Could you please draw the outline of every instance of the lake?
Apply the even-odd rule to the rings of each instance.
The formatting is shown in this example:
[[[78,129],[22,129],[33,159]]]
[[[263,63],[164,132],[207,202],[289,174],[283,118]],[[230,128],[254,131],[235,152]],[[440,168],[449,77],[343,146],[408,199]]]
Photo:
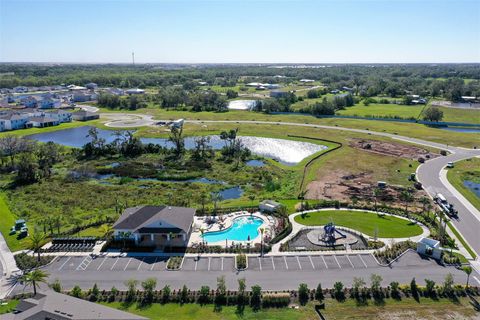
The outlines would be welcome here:
[[[476,128],[469,128],[451,127],[444,127],[446,128],[442,128],[442,130],[446,130],[451,131],[465,133],[480,133],[480,129]]]
[[[466,187],[471,191],[479,198],[480,198],[480,183],[475,182],[473,181],[465,180],[463,183],[465,187]]]
[[[255,154],[264,157],[272,158],[283,164],[290,166],[297,164],[305,158],[328,148],[326,146],[312,143],[282,139],[247,136],[239,137],[245,147]],[[42,142],[47,142],[51,141],[55,143],[67,146],[79,148],[88,143],[91,139],[87,137],[90,126],[81,126],[83,127],[72,128],[42,133],[26,136],[26,138]],[[141,138],[142,143],[154,143],[171,149],[174,145],[166,138]],[[114,131],[98,129],[98,135],[108,143],[112,142],[115,138],[113,135]],[[210,136],[210,146],[217,150],[222,148],[225,144],[223,140],[218,136]],[[184,140],[186,149],[193,149],[195,145],[195,137],[186,137]]]

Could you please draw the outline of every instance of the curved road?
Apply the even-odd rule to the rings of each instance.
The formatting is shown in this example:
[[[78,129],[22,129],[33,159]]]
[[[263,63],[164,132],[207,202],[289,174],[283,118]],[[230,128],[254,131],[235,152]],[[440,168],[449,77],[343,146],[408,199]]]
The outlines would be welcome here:
[[[450,203],[452,203],[458,211],[458,219],[453,219],[452,223],[475,252],[480,256],[480,212],[474,207],[454,189],[442,175],[444,175],[443,171],[448,162],[454,162],[474,157],[480,157],[480,149],[469,149],[456,147],[449,145],[413,138],[382,132],[378,132],[366,130],[314,124],[289,122],[266,121],[230,120],[186,120],[185,123],[194,123],[198,124],[207,123],[265,124],[266,125],[284,125],[346,131],[385,137],[406,142],[449,151],[449,155],[430,160],[418,167],[417,172],[417,178],[422,184],[427,193],[433,198],[438,193],[442,193]],[[109,126],[115,126],[116,121],[109,122]],[[121,121],[118,121],[119,127],[124,127],[125,124],[122,126]],[[145,121],[145,126],[152,123],[149,121]],[[102,114],[102,116],[110,116],[113,114]],[[141,115],[135,115],[147,120]]]

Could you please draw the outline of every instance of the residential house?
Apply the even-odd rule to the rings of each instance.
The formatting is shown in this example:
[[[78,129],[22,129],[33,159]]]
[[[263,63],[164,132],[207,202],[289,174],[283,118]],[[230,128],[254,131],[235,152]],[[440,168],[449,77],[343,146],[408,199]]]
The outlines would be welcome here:
[[[3,113],[5,114],[0,115],[0,119],[2,123],[0,125],[0,131],[14,130],[26,128],[25,127],[29,117],[28,114],[22,114],[11,112],[7,113]]]
[[[94,113],[83,110],[82,110],[72,113],[72,119],[78,121],[87,121],[92,120],[99,119],[99,115],[98,113]]]
[[[96,100],[97,96],[97,94],[89,92],[79,91],[81,92],[75,92],[72,96],[72,101],[75,102],[83,102]]]
[[[59,108],[60,107],[62,103],[60,99],[56,99],[48,97],[45,97],[38,100],[37,103],[38,108],[45,109]]]
[[[16,86],[18,87],[14,87],[13,90],[16,93],[24,93],[28,92],[28,88],[24,86]]]
[[[96,83],[90,82],[92,83],[87,83],[85,86],[86,88],[90,90],[94,90],[98,88],[98,85]]]
[[[60,122],[56,119],[50,117],[44,116],[40,116],[42,117],[32,117],[28,118],[28,120],[25,125],[26,128],[36,127],[39,128],[49,127],[59,125]]]
[[[135,89],[130,89],[126,90],[126,93],[129,95],[140,94],[144,94],[145,92],[145,90],[137,88],[133,88]]]
[[[68,111],[59,109],[46,113],[47,116],[53,119],[55,119],[60,123],[71,122],[72,120],[72,113]]]
[[[188,243],[192,230],[193,224],[193,220],[196,210],[192,208],[165,206],[137,206],[139,207],[127,208],[113,226],[115,239],[120,239],[127,237],[135,242],[136,246],[141,246],[154,247],[158,249],[163,249],[166,247],[186,247]]]
[[[106,88],[105,91],[110,94],[115,95],[121,96],[125,95],[125,91],[123,89],[117,88]]]
[[[289,92],[287,91],[274,90],[270,92],[270,97],[275,98],[281,98],[287,96],[288,96]]]
[[[79,86],[71,84],[72,85],[68,85],[67,88],[67,89],[71,91],[76,91],[85,90],[88,88],[81,86]]]
[[[94,319],[103,320],[145,320],[146,318],[98,304],[53,291],[38,293],[30,298],[23,299],[16,305],[14,313],[6,313],[1,316],[1,320],[90,320]]]
[[[20,104],[21,104],[27,108],[36,108],[38,104],[38,98],[34,96],[30,95],[28,96],[27,96],[20,98]]]

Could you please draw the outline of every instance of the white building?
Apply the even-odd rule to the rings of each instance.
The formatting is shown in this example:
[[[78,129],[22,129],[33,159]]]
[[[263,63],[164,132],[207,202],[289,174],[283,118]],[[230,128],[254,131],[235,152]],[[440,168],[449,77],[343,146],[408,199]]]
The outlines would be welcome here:
[[[71,122],[72,120],[72,113],[68,111],[62,110],[54,110],[54,111],[46,113],[47,116],[56,120],[60,123]]]
[[[428,238],[421,238],[421,239],[417,244],[417,252],[422,255],[428,256],[438,260],[440,260],[442,256],[442,250],[440,246],[440,242],[436,240]]]

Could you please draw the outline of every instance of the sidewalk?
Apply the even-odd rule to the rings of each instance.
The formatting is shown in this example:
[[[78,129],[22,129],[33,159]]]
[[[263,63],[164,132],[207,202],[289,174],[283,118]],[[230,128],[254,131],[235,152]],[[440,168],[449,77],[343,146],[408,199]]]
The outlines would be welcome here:
[[[6,242],[2,234],[0,232],[0,256],[1,268],[2,272],[0,280],[0,299],[4,299],[9,293],[11,289],[11,285],[9,283],[9,279],[13,274],[19,270],[16,265],[15,259]]]

